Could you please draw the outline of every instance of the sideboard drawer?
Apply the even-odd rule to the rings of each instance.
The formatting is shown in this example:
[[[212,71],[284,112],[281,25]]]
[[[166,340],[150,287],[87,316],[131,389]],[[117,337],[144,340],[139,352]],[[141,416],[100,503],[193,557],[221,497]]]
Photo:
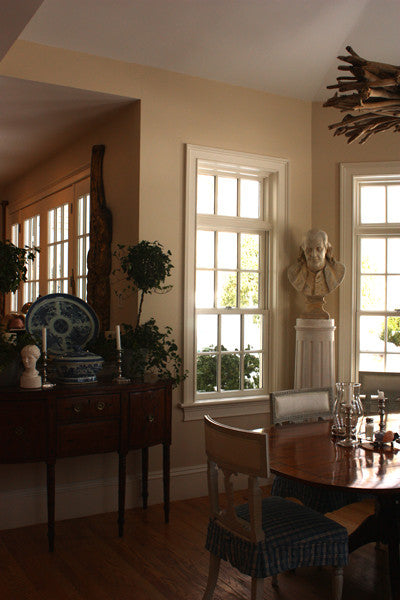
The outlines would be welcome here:
[[[75,422],[80,422],[89,419],[119,417],[120,413],[120,396],[116,394],[103,395],[99,395],[65,398],[57,400],[57,420],[60,422],[70,421]]]
[[[165,433],[166,429],[165,416],[165,397],[164,390],[153,390],[138,394],[130,394],[130,413],[129,436],[129,448],[140,448],[145,447],[165,441]]]
[[[16,401],[4,402],[0,402],[0,462],[11,462],[45,460],[47,453],[47,424],[46,407],[43,401],[28,402],[14,400]]]
[[[101,420],[82,423],[59,425],[57,429],[57,457],[77,456],[87,454],[117,451],[119,447],[119,430],[120,428],[118,420]]]

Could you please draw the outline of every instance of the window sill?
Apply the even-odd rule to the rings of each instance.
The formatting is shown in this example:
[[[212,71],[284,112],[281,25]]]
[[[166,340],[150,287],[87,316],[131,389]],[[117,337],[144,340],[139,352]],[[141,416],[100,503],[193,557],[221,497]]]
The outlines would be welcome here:
[[[270,412],[269,401],[269,396],[259,396],[261,397],[241,398],[225,400],[206,400],[199,402],[189,404],[179,403],[178,406],[183,410],[183,421],[199,420],[203,419],[204,415],[208,414],[212,417],[236,416],[256,414],[265,414]]]

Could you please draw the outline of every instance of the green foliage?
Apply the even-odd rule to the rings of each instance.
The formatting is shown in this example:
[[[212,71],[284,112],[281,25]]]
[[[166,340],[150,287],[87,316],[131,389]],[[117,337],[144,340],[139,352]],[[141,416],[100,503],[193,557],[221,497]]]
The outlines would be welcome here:
[[[26,246],[25,248],[19,248],[8,240],[4,242],[0,241],[0,293],[4,294],[10,292],[15,292],[18,288],[20,283],[26,281],[27,269],[26,264],[28,260],[35,260],[35,251],[39,250],[36,248],[30,248]]]
[[[171,380],[175,386],[185,379],[186,373],[182,373],[182,360],[179,354],[177,345],[175,341],[171,336],[172,330],[168,325],[162,332],[157,325],[154,318],[148,319],[148,321],[134,329],[130,324],[122,324],[121,343],[123,348],[127,348],[128,352],[124,353],[125,365],[125,371],[129,377],[138,378],[142,378],[145,372],[152,373],[163,379]]]
[[[210,354],[203,354],[198,357],[197,362],[197,390],[200,392],[212,392],[216,390],[217,368],[217,356],[211,352],[216,351],[215,347],[211,346],[203,349],[203,352],[210,352]],[[221,388],[224,390],[240,390],[240,358],[237,353],[221,354]],[[260,370],[259,359],[257,355],[248,353],[244,355],[244,389],[255,389],[259,387],[259,372]],[[225,347],[221,345],[221,352],[227,351]],[[245,350],[251,350],[248,346]]]
[[[387,321],[387,341],[394,344],[396,347],[400,346],[400,317],[389,317]],[[384,341],[385,337],[385,331],[383,330],[380,335],[380,339]]]
[[[171,251],[164,252],[162,245],[158,242],[149,242],[144,240],[133,246],[118,245],[118,251],[114,254],[119,260],[121,269],[129,283],[128,287],[140,293],[138,316],[136,326],[139,326],[143,302],[145,294],[150,294],[154,292],[165,292],[170,290],[172,286],[163,285],[166,278],[168,277],[173,266],[170,259]]]
[[[172,329],[168,325],[163,332],[158,327],[154,318],[140,325],[144,295],[156,292],[165,292],[170,290],[173,286],[163,284],[172,270],[171,253],[168,249],[165,253],[163,247],[159,242],[142,241],[133,246],[118,245],[118,251],[114,254],[120,260],[120,269],[127,279],[129,288],[139,293],[139,308],[135,328],[128,324],[122,324],[121,337],[121,344],[124,350],[123,355],[124,373],[129,377],[142,379],[145,373],[152,373],[163,379],[171,380],[175,387],[186,378],[187,374],[182,371],[182,362],[175,340],[171,337]],[[104,352],[111,351],[110,343],[103,339]],[[115,339],[113,351],[115,352]],[[100,351],[98,353],[105,357]]]

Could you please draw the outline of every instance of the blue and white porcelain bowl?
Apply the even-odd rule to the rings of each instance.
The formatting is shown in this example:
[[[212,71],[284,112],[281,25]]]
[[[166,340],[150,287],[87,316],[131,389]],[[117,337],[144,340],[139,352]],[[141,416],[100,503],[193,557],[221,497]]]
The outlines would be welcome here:
[[[104,361],[103,357],[87,351],[82,351],[55,357],[52,362],[55,368],[57,381],[64,384],[82,384],[93,383],[97,381],[97,374],[102,368]]]

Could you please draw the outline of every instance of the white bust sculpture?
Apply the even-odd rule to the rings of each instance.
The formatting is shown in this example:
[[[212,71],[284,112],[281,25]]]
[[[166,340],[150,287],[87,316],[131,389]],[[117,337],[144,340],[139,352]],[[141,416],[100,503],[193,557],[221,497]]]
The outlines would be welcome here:
[[[40,349],[35,345],[28,345],[22,348],[21,353],[22,360],[24,367],[24,371],[21,376],[20,381],[20,387],[25,388],[40,388],[42,384],[41,376],[39,374],[36,368],[36,363],[39,358],[41,354]]]
[[[343,280],[345,273],[345,266],[333,258],[332,247],[325,232],[321,230],[311,229],[304,236],[300,249],[300,254],[297,262],[288,268],[288,278],[293,287],[305,296],[306,304],[306,311],[301,318],[315,318],[330,319],[329,315],[324,308],[324,297],[336,289]]]

